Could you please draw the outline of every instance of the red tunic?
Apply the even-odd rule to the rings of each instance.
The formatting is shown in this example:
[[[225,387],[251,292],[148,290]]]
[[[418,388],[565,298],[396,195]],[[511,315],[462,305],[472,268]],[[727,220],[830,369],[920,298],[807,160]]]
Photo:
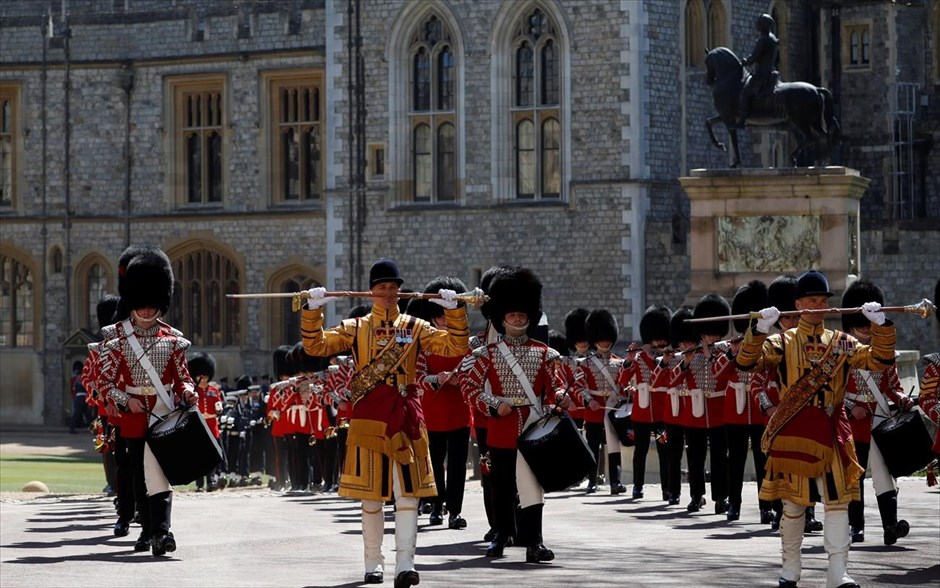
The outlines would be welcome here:
[[[197,402],[200,411],[206,420],[208,426],[214,437],[219,438],[220,435],[218,417],[218,406],[222,399],[222,393],[220,388],[214,383],[209,383],[205,388],[197,387],[196,390],[198,398]]]
[[[155,406],[157,397],[149,377],[144,369],[134,358],[135,353],[123,328],[118,336],[100,343],[100,370],[98,380],[98,392],[112,399],[112,391],[127,392],[151,409]],[[147,329],[133,327],[142,348],[146,351],[155,371],[159,376],[173,404],[180,401],[186,391],[193,391],[194,385],[187,368],[186,351],[190,345],[189,341],[179,336],[179,332],[160,321]],[[148,414],[125,412],[121,420],[121,434],[128,438],[144,438],[148,427]]]
[[[584,419],[586,410],[581,399],[578,394],[574,394],[576,376],[577,356],[563,356],[559,358],[556,370],[559,382],[568,391],[571,402],[568,411],[571,417],[575,419]]]
[[[668,404],[668,399],[663,390],[654,388],[654,379],[657,374],[658,362],[645,351],[637,351],[625,360],[618,376],[618,381],[623,387],[630,386],[634,388],[632,420],[636,422],[649,423],[655,423],[662,422],[664,413]]]
[[[940,353],[929,354],[924,358],[928,363],[921,381],[919,400],[919,406],[934,424],[940,427],[940,387],[938,383],[940,379]],[[933,451],[940,456],[940,429],[938,429],[934,439]]]
[[[679,390],[680,398],[680,424],[692,428],[713,428],[723,425],[724,399],[724,390],[717,389],[710,358],[697,353],[686,368],[681,362],[673,368],[673,377],[672,386]]]
[[[286,400],[294,395],[293,386],[289,386],[271,391],[268,400],[268,411],[272,419],[271,434],[275,437],[283,437],[291,433],[290,426],[286,413]]]
[[[448,357],[429,354],[423,351],[418,354],[416,365],[416,383],[422,396],[422,404],[427,430],[431,432],[445,432],[470,427],[472,422],[471,409],[459,387],[458,377],[454,374],[444,385],[438,385],[437,375],[444,371],[452,372],[456,371],[464,357]]]
[[[886,402],[899,402],[902,389],[896,366],[892,366],[882,371],[852,370],[847,378],[845,395],[846,411],[855,441],[863,443],[871,443],[871,432],[874,414],[878,406],[876,399],[868,384],[869,378],[871,382],[880,392]],[[853,404],[865,410],[866,414],[864,418],[858,420],[854,417],[850,408]]]
[[[509,449],[517,448],[517,442],[530,411],[528,397],[500,350],[496,342],[472,351],[472,361],[460,383],[464,393],[474,406],[481,412],[493,410],[490,414],[487,442],[490,447]],[[537,400],[545,407],[554,400],[555,392],[564,392],[564,388],[557,380],[554,363],[558,353],[542,343],[524,337],[519,341],[505,336],[504,340],[531,385]],[[508,416],[495,416],[495,410],[501,401],[506,401],[513,405],[513,409]],[[484,387],[488,382],[489,390]]]
[[[751,383],[756,377],[755,373],[738,370],[733,356],[722,352],[715,360],[712,367],[717,389],[725,391],[723,420],[725,424],[742,425],[764,425],[766,420],[751,390]]]
[[[618,384],[617,379],[623,360],[611,354],[607,358],[595,353],[578,360],[575,383],[575,396],[579,396],[585,408],[584,419],[585,423],[603,423],[607,412],[606,408],[614,406],[620,399],[625,397],[622,391],[622,385]],[[603,374],[601,369],[607,369],[615,386],[612,390],[609,381]],[[595,410],[591,410],[589,406],[591,400],[597,401],[601,406]],[[600,361],[602,367],[598,367],[594,359],[596,357]]]

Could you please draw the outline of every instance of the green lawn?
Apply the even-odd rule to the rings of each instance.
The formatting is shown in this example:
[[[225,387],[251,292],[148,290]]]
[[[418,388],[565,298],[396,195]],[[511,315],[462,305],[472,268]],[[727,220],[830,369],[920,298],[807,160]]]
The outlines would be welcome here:
[[[0,454],[0,492],[20,492],[26,483],[36,480],[44,482],[52,494],[71,493],[94,494],[101,493],[106,484],[102,462],[100,456],[89,457],[81,456],[11,455]],[[182,491],[194,489],[196,485],[192,484],[188,486],[174,488]]]

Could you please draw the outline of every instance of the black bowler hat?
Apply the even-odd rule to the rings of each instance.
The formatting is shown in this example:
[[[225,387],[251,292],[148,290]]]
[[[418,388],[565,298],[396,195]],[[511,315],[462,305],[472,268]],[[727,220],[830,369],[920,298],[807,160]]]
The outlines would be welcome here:
[[[403,280],[400,276],[399,270],[397,265],[393,260],[386,258],[382,258],[375,262],[370,269],[370,288],[380,283],[387,282],[393,282],[400,286],[403,284]]]
[[[833,296],[833,292],[830,291],[828,281],[822,273],[814,270],[811,270],[804,273],[798,278],[795,298],[797,299],[808,296],[824,296],[828,298]]]

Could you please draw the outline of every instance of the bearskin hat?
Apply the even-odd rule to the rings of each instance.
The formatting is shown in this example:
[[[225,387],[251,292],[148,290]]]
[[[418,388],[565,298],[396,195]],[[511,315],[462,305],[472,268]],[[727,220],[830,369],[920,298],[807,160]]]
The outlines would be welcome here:
[[[639,325],[641,339],[644,344],[649,344],[656,340],[669,341],[671,310],[665,306],[650,306],[644,313]]]
[[[506,314],[512,312],[522,312],[527,315],[530,325],[538,323],[542,315],[541,308],[541,295],[542,285],[538,278],[532,271],[525,268],[517,267],[508,269],[497,274],[489,285],[489,319],[500,334],[505,334],[505,330],[502,324]]]
[[[407,314],[429,321],[444,314],[444,308],[438,304],[434,303],[429,300],[419,299],[415,298],[408,303],[407,310]],[[436,293],[442,289],[450,289],[461,295],[467,291],[466,285],[459,278],[448,276],[438,276],[429,282],[424,289],[424,293],[428,294],[432,293]]]
[[[234,385],[235,387],[235,391],[246,391],[247,389],[252,383],[250,376],[246,375],[240,375],[236,380]]]
[[[567,313],[564,320],[566,343],[569,349],[575,349],[577,342],[588,340],[585,324],[586,319],[590,313],[586,308],[576,308]]]
[[[691,307],[683,306],[675,311],[670,318],[669,331],[670,346],[678,348],[680,342],[696,342],[700,339],[693,323],[688,323],[684,320],[693,318],[693,311]]]
[[[754,280],[742,286],[738,289],[734,296],[731,308],[733,314],[746,314],[753,311],[760,311],[768,306],[768,288],[761,280]],[[733,322],[736,333],[744,334],[748,326],[749,319],[735,319]]]
[[[359,318],[363,317],[369,314],[371,311],[370,307],[366,305],[358,305],[349,310],[347,317],[348,319]]]
[[[114,315],[120,300],[118,296],[111,294],[106,294],[100,298],[96,306],[96,311],[99,328],[99,330],[113,323],[112,319]]]
[[[279,378],[284,375],[291,376],[296,373],[289,359],[289,354],[292,348],[287,345],[282,345],[273,350],[273,362],[275,377]]]
[[[479,287],[483,292],[485,294],[489,294],[490,285],[496,276],[512,269],[510,266],[502,265],[498,266],[494,266],[485,271],[481,277]],[[489,321],[490,319],[490,313],[491,304],[487,301],[480,306],[480,311],[484,318]]]
[[[569,351],[568,344],[565,336],[555,329],[551,329],[549,332],[547,345],[563,356],[569,356]]]
[[[730,316],[731,312],[731,307],[725,299],[718,294],[712,293],[702,297],[696,305],[693,312],[693,318],[708,318],[715,317]],[[695,323],[697,332],[699,337],[707,335],[722,337],[726,336],[730,328],[730,321],[716,321],[712,322]]]
[[[142,244],[134,244],[126,248],[119,257],[118,262],[118,287],[119,299],[113,314],[105,324],[112,324],[123,321],[130,317],[130,310],[122,298],[125,287],[126,277],[126,270],[129,263],[139,254],[150,249],[150,246]]]
[[[592,345],[602,341],[608,341],[612,344],[618,340],[619,334],[618,324],[616,319],[607,309],[595,309],[589,313],[585,321],[585,329],[587,334],[588,342]]]
[[[781,312],[796,310],[795,304],[797,288],[797,278],[789,274],[779,276],[772,281],[768,288],[768,305],[775,307]]]
[[[151,307],[158,309],[164,316],[168,311],[172,298],[174,280],[170,260],[162,250],[154,247],[140,252],[127,264],[123,282],[119,281],[119,289],[122,304],[129,310]]]
[[[940,304],[940,279],[939,277],[935,285],[934,295],[933,302],[935,304]],[[935,317],[937,320],[938,324],[940,324],[940,313],[935,313]]]
[[[842,299],[842,306],[846,308],[854,308],[859,307],[868,302],[877,302],[883,305],[885,300],[884,294],[881,288],[869,280],[865,279],[859,279],[854,282],[844,291]],[[863,314],[859,313],[841,314],[842,327],[845,332],[850,332],[853,328],[868,327],[871,323]]]
[[[328,358],[308,355],[304,349],[302,342],[297,342],[291,351],[290,356],[297,372],[319,372],[327,369],[329,364]]]
[[[211,381],[214,376],[216,365],[215,359],[209,354],[202,352],[196,352],[188,360],[188,367],[190,375],[195,379],[198,376],[206,376]]]

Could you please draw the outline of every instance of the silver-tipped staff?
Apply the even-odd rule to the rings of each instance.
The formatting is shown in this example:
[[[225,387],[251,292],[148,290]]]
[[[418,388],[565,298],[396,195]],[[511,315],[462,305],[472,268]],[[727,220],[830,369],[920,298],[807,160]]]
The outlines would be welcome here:
[[[930,300],[925,298],[917,304],[902,306],[882,306],[878,311],[889,313],[906,313],[915,314],[926,320],[937,311],[937,307]],[[804,314],[854,314],[863,312],[861,306],[852,308],[830,308],[784,311],[780,312],[780,317],[791,316],[798,316]],[[761,319],[760,311],[755,311],[750,313],[725,316],[687,319],[683,322],[694,323],[715,322],[739,319]]]
[[[292,298],[292,310],[296,312],[302,307],[304,301],[309,298],[309,294],[306,290],[301,292],[273,293],[227,294],[228,298],[263,299],[282,298]],[[456,299],[477,308],[490,298],[477,290],[465,293],[457,294]],[[368,298],[374,295],[370,292],[338,291],[324,292],[324,297],[341,297]],[[427,300],[441,297],[436,293],[399,292],[397,297],[408,299],[422,299]]]

